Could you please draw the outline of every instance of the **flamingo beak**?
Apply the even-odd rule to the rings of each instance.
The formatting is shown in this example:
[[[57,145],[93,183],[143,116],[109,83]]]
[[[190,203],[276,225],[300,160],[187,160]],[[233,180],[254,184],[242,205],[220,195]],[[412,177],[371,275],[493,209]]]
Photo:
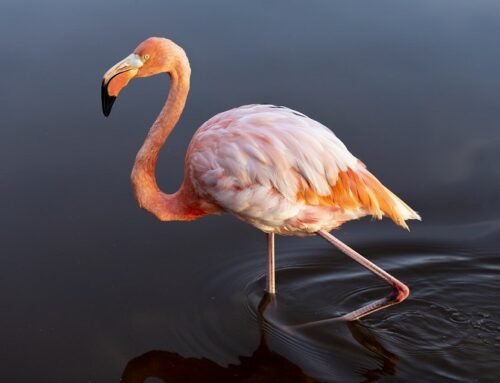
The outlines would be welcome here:
[[[101,97],[103,114],[107,117],[110,114],[113,104],[121,90],[126,86],[131,79],[135,77],[139,70],[143,66],[143,62],[138,54],[133,53],[113,66],[104,74],[101,89]]]

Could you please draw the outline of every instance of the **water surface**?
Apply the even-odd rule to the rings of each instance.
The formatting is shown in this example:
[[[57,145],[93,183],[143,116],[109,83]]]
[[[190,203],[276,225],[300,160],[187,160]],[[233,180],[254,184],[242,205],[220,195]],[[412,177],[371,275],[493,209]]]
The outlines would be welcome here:
[[[0,171],[2,213],[0,287],[0,376],[7,382],[118,382],[143,382],[149,375],[168,382],[200,381],[283,382],[463,381],[494,382],[500,381],[500,243],[500,128],[500,47],[500,6],[494,1],[345,2],[327,1],[179,1],[45,1],[25,0],[0,3],[0,37],[2,52]],[[101,116],[99,90],[102,73],[149,35],[169,36],[186,49],[193,69],[192,88],[185,114],[159,158],[158,175],[160,186],[171,193],[182,182],[184,152],[195,129],[217,112],[242,104],[265,102],[292,107],[328,125],[377,176],[423,216],[423,222],[412,223],[409,234],[387,221],[375,222],[368,219],[344,225],[338,237],[408,284],[412,293],[408,301],[355,323],[327,321],[305,328],[296,325],[335,317],[388,293],[388,287],[319,238],[277,238],[277,300],[263,300],[266,255],[264,235],[230,216],[210,217],[192,223],[161,223],[137,208],[130,189],[129,174],[138,148],[167,95],[167,76],[135,81],[121,94],[109,119]]]

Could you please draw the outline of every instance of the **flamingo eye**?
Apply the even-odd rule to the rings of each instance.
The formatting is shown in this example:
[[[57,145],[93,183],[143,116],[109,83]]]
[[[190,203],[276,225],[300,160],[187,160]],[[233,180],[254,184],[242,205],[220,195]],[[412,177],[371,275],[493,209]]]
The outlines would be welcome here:
[[[143,54],[143,60],[146,61],[150,58],[150,55],[149,54],[145,54],[144,56]]]

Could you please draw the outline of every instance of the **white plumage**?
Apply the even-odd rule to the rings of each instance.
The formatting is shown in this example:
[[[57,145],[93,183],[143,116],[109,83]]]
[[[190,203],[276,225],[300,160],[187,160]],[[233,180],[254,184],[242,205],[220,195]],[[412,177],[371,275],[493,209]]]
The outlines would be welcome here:
[[[335,201],[335,192],[331,189],[339,182],[339,175],[348,171],[373,177],[359,160],[353,156],[331,130],[316,121],[288,108],[269,105],[248,105],[226,111],[211,118],[200,127],[193,137],[186,158],[187,172],[195,190],[200,196],[213,202],[224,210],[233,214],[266,232],[295,235],[313,233],[321,229],[329,230],[338,226],[347,220],[374,213],[371,208],[360,203],[354,203],[349,206],[340,206],[339,201]],[[306,190],[307,196],[326,197],[331,203],[310,203],[315,198],[300,198]],[[395,197],[392,208],[403,211],[409,208],[391,193]],[[419,217],[412,211],[402,215],[404,219]],[[385,212],[379,207],[374,215],[380,218]],[[353,194],[351,200],[359,200],[352,188],[347,188]]]

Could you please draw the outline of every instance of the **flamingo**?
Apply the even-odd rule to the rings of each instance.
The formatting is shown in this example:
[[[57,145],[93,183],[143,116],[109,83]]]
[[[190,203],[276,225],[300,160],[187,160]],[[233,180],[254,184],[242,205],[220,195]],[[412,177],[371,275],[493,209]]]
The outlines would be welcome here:
[[[301,113],[282,106],[256,104],[241,106],[218,114],[206,121],[195,133],[189,145],[185,159],[183,183],[177,192],[169,195],[161,191],[156,182],[155,168],[159,153],[182,114],[190,87],[190,65],[185,51],[171,40],[159,37],[151,37],[140,43],[132,53],[104,73],[101,92],[103,113],[107,117],[117,96],[131,79],[166,73],[170,76],[170,90],[166,103],[151,127],[143,144],[137,154],[131,174],[132,187],[138,205],[163,221],[191,221],[210,214],[230,213],[267,234],[267,267],[266,292],[272,296],[276,295],[275,274],[275,234],[297,236],[318,235],[392,286],[392,294],[372,302],[342,316],[344,320],[353,321],[402,301],[409,295],[409,287],[329,233],[346,222],[370,215],[378,219],[387,216],[400,226],[407,229],[406,220],[420,219],[419,215],[381,183],[346,147],[330,129]]]

